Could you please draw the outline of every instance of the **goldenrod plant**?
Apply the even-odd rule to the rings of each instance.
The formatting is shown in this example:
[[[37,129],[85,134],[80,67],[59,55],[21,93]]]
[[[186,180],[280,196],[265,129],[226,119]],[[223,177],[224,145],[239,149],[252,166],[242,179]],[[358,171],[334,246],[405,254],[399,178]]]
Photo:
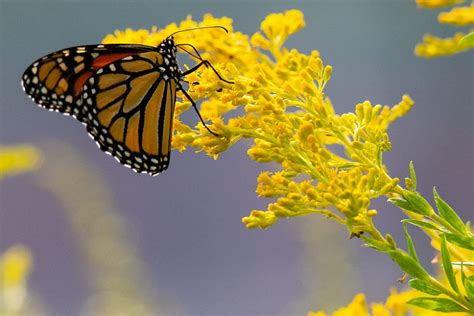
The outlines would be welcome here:
[[[25,315],[30,313],[33,305],[36,315],[42,315],[39,306],[34,304],[31,294],[28,289],[28,281],[32,266],[32,255],[30,251],[26,246],[19,244],[14,244],[0,254],[0,315]],[[0,180],[12,176],[34,170],[40,167],[43,159],[41,151],[34,146],[25,144],[21,145],[0,146]]]
[[[418,44],[415,48],[415,54],[420,57],[427,58],[433,58],[457,54],[474,48],[474,29],[471,28],[470,33],[456,32],[454,36],[449,38],[441,38],[427,33],[423,38],[423,42]],[[454,6],[450,11],[442,12],[438,14],[438,22],[442,24],[446,24],[458,27],[463,27],[472,26],[474,23],[474,2],[473,0],[469,6],[455,6],[465,2],[465,0],[416,0],[419,7],[427,9],[434,9],[445,8]]]
[[[0,315],[14,315],[24,310],[29,298],[27,282],[28,284],[28,277],[31,271],[32,257],[29,249],[22,245],[14,245],[7,249],[4,253],[0,255]]]
[[[105,37],[103,43],[132,43],[156,46],[168,35],[176,31],[197,27],[219,25],[229,29],[229,34],[216,30],[178,33],[175,37],[176,43],[189,43],[203,52],[202,57],[211,61],[222,77],[232,79],[233,85],[218,79],[211,68],[190,74],[185,78],[189,85],[188,92],[194,100],[202,100],[201,113],[208,125],[219,137],[210,134],[201,123],[193,127],[184,124],[179,116],[192,105],[183,97],[176,105],[173,141],[173,147],[181,152],[190,147],[216,158],[241,139],[250,139],[254,142],[247,154],[258,163],[272,163],[278,165],[279,170],[262,172],[257,179],[257,195],[273,200],[265,210],[254,210],[241,220],[248,229],[267,229],[280,220],[319,213],[346,226],[350,236],[363,239],[366,246],[387,254],[410,279],[411,294],[402,297],[410,299],[399,316],[411,311],[418,315],[426,315],[418,311],[474,313],[474,287],[473,262],[474,239],[469,222],[465,223],[441,196],[433,189],[434,205],[417,191],[417,180],[413,163],[409,167],[411,177],[400,183],[399,179],[391,176],[383,160],[384,154],[392,149],[387,129],[391,124],[409,112],[415,102],[407,95],[402,95],[399,103],[392,106],[376,104],[366,101],[356,104],[354,111],[338,115],[324,89],[331,79],[332,66],[324,63],[318,51],[313,51],[308,55],[284,46],[286,38],[305,27],[302,11],[293,10],[269,15],[261,24],[261,30],[250,36],[234,31],[231,19],[206,15],[200,23],[189,18],[179,24],[171,24],[162,29],[117,31]],[[374,225],[373,218],[383,211],[371,208],[371,201],[383,196],[407,215],[403,225],[407,245],[404,251],[389,234],[384,234]],[[438,275],[432,275],[420,264],[409,230],[421,229],[431,238],[433,246],[440,251],[439,265],[442,272]],[[371,311],[377,315],[389,315],[376,312],[391,309],[376,304]],[[363,296],[357,296],[354,304],[362,308]],[[333,148],[342,147],[344,155]],[[356,313],[343,315],[365,315]]]
[[[0,146],[0,180],[6,177],[18,174],[37,169],[41,164],[42,160],[42,156],[40,151],[35,147],[31,145],[14,145],[10,146]]]

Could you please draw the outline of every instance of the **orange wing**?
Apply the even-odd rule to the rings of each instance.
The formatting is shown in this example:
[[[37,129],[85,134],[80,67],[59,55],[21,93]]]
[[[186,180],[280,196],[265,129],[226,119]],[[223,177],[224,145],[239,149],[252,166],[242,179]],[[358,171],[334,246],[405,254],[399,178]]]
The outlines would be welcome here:
[[[162,75],[163,57],[159,52],[153,51],[128,56],[99,69],[87,79],[83,87],[81,96],[84,107],[84,118],[87,122],[87,127],[90,134],[102,150],[109,153],[122,163],[138,172],[156,175],[168,168],[171,146],[171,139],[174,107],[176,99],[176,79]]]
[[[73,116],[84,123],[81,95],[82,87],[88,78],[97,70],[120,59],[151,50],[155,48],[139,45],[118,45],[97,45],[79,46],[65,49],[50,54],[39,59],[27,68],[22,77],[22,85],[26,93],[39,105],[50,110],[56,111]]]

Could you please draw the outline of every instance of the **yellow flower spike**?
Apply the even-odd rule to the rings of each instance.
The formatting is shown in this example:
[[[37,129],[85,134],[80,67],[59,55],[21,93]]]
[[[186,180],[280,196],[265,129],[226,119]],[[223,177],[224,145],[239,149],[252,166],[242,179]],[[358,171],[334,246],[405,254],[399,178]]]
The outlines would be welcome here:
[[[258,162],[265,163],[273,161],[273,160],[275,157],[275,156],[271,154],[268,150],[266,150],[259,148],[250,148],[247,152],[248,155],[254,160]]]
[[[365,176],[361,176],[358,183],[357,184],[357,189],[362,191],[367,189],[368,177],[364,175]]]
[[[434,9],[439,8],[450,6],[460,3],[461,3],[465,0],[416,0],[417,5],[424,8]]]
[[[399,178],[393,178],[390,182],[383,186],[379,191],[379,195],[384,195],[388,193],[393,191],[396,186],[397,186],[399,182]]]
[[[330,65],[326,65],[328,66],[324,67],[323,77],[324,83],[326,83],[330,80],[332,72],[332,66]]]
[[[351,143],[351,147],[356,150],[362,150],[364,149],[364,145],[359,141],[354,141]]]
[[[420,57],[428,58],[432,58],[453,55],[467,50],[471,48],[468,44],[459,45],[459,42],[466,34],[459,32],[450,38],[441,38],[430,35],[425,35],[423,38],[423,42],[418,44],[415,48],[415,54]]]
[[[340,308],[331,314],[325,314],[325,311],[310,312],[306,315],[311,316],[323,316],[327,315],[338,316],[405,316],[411,315],[418,316],[440,316],[447,315],[447,313],[432,311],[415,307],[415,306],[406,304],[409,300],[420,296],[420,293],[415,290],[409,290],[402,292],[398,292],[395,288],[391,288],[390,294],[385,303],[374,303],[370,304],[371,314],[370,314],[363,294],[357,294],[348,306]],[[449,315],[468,316],[468,313],[449,313]]]
[[[295,182],[289,182],[288,187],[289,191],[291,192],[298,193],[298,195],[300,190],[298,186]]]
[[[304,83],[302,85],[302,92],[310,96],[318,96],[319,92],[320,93],[319,91],[313,83],[310,84]]]
[[[28,297],[28,292],[27,284],[32,265],[32,255],[27,247],[20,245],[16,245],[7,249],[0,257],[0,313],[5,313],[5,315],[12,315],[23,314]]]
[[[251,38],[251,44],[256,47],[259,47],[264,50],[269,50],[271,49],[271,45],[269,41],[259,32],[256,32]]]
[[[257,210],[253,210],[252,212],[251,210],[250,216],[242,218],[242,222],[245,224],[248,229],[253,229],[259,227],[257,228],[265,229],[273,225],[277,220],[277,218],[273,212]]]
[[[20,174],[21,173],[37,169],[41,165],[42,161],[42,157],[41,153],[38,149],[33,146],[29,145],[19,145],[15,146],[0,146],[0,179],[10,175]]]
[[[377,117],[375,116],[379,116],[378,115],[382,109],[382,105],[378,104],[372,108],[372,116]]]
[[[364,294],[360,293],[355,296],[353,300],[347,307],[338,309],[338,310],[333,313],[333,316],[370,316],[367,304],[365,300],[365,298]]]
[[[32,257],[30,251],[24,246],[20,245],[16,245],[9,248],[0,258],[0,286],[5,288],[5,289],[16,286],[23,285],[26,281],[30,272],[32,264]]]
[[[291,10],[284,13],[271,14],[265,18],[265,19],[261,24],[261,28],[269,40],[275,44],[278,47],[282,45],[288,36],[302,29],[305,25],[302,12],[297,10]]]
[[[371,306],[372,316],[392,316],[392,314],[389,309],[384,306],[383,304],[371,304]]]
[[[328,192],[327,192],[322,195],[322,196],[325,200],[331,204],[335,204],[334,205],[338,203],[339,201],[339,199],[337,197],[332,194]]]
[[[219,81],[212,69],[202,68],[185,78],[190,82],[188,92],[200,105],[200,111],[210,128],[223,137],[213,137],[200,123],[195,127],[180,122],[180,115],[192,105],[178,92],[175,114],[173,149],[184,150],[189,146],[215,157],[240,139],[249,138],[255,142],[247,152],[252,159],[262,163],[275,162],[281,166],[282,172],[264,173],[259,176],[256,191],[260,197],[275,198],[277,202],[269,205],[266,211],[254,211],[242,221],[248,228],[267,228],[275,223],[279,217],[291,217],[321,212],[345,224],[345,220],[328,211],[320,211],[329,207],[354,218],[360,215],[361,227],[368,224],[370,199],[375,198],[381,190],[392,190],[394,185],[388,179],[379,177],[383,163],[378,161],[380,151],[389,149],[390,143],[386,130],[393,121],[407,113],[413,103],[406,95],[399,104],[392,107],[372,106],[369,101],[356,105],[356,113],[336,114],[330,99],[323,94],[324,85],[330,80],[333,66],[324,64],[318,51],[313,51],[308,56],[295,49],[287,49],[282,46],[287,37],[304,26],[303,14],[296,10],[270,15],[262,23],[262,29],[250,38],[246,35],[232,30],[232,21],[227,18],[219,19],[207,14],[201,22],[193,21],[191,17],[178,24],[172,24],[160,29],[132,31],[128,29],[107,37],[105,41],[123,41],[140,44],[153,42],[155,46],[172,32],[197,26],[222,25],[231,30],[228,34],[215,30],[181,33],[176,35],[175,42],[193,44],[224,78],[232,80],[235,84],[227,84]],[[337,145],[345,149],[349,157],[341,156],[333,151],[331,145]],[[310,181],[295,182],[295,177],[310,177]]]
[[[372,106],[370,103],[371,102],[364,102],[364,119],[366,124],[369,124],[372,118],[373,107]]]
[[[378,215],[378,214],[377,210],[373,209],[372,210],[368,210],[366,215],[370,218],[372,218]]]
[[[382,140],[380,144],[381,150],[386,151],[390,151],[391,149],[391,143],[389,139],[389,137],[387,133],[384,133],[382,136]]]
[[[474,24],[474,1],[471,6],[463,7],[454,7],[451,11],[447,12],[443,12],[438,15],[438,19],[439,23],[446,24],[451,24],[457,26],[465,26],[470,24]]]
[[[309,122],[305,122],[299,127],[298,131],[298,135],[301,140],[306,140],[309,135],[313,133],[314,129],[312,124]]]
[[[394,312],[395,316],[402,316],[406,315],[409,310],[411,310],[410,306],[406,304],[407,301],[417,296],[416,291],[411,291],[400,293],[399,294],[396,288],[392,288],[390,291],[390,295],[386,301],[386,305],[390,310]]]
[[[303,69],[302,70],[299,75],[301,80],[306,82],[311,83],[313,82],[313,77],[310,72],[310,68],[308,67],[307,67]]]
[[[362,122],[364,119],[364,103],[359,103],[357,104],[356,105],[355,112],[357,116],[357,120],[360,122]]]

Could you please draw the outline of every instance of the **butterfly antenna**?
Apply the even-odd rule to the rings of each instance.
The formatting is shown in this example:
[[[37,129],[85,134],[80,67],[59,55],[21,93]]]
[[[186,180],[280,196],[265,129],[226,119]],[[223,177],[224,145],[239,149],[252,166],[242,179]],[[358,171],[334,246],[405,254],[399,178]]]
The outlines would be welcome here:
[[[229,32],[225,27],[216,25],[218,26],[210,26],[198,27],[182,30],[177,31],[169,35],[167,38],[169,38],[179,33],[191,31],[205,29],[213,29],[211,28],[217,29],[221,29],[225,31],[226,33],[230,33]]]

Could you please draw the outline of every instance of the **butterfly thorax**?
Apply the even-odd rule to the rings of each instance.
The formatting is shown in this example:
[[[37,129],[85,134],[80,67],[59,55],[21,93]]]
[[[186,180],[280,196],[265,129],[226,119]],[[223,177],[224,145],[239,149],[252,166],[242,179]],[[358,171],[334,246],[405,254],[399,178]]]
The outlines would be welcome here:
[[[158,67],[162,75],[165,80],[169,80],[171,77],[176,79],[180,78],[180,73],[176,58],[176,52],[177,50],[173,38],[169,37],[164,40],[158,47],[158,52],[162,55],[163,59],[163,64]]]

